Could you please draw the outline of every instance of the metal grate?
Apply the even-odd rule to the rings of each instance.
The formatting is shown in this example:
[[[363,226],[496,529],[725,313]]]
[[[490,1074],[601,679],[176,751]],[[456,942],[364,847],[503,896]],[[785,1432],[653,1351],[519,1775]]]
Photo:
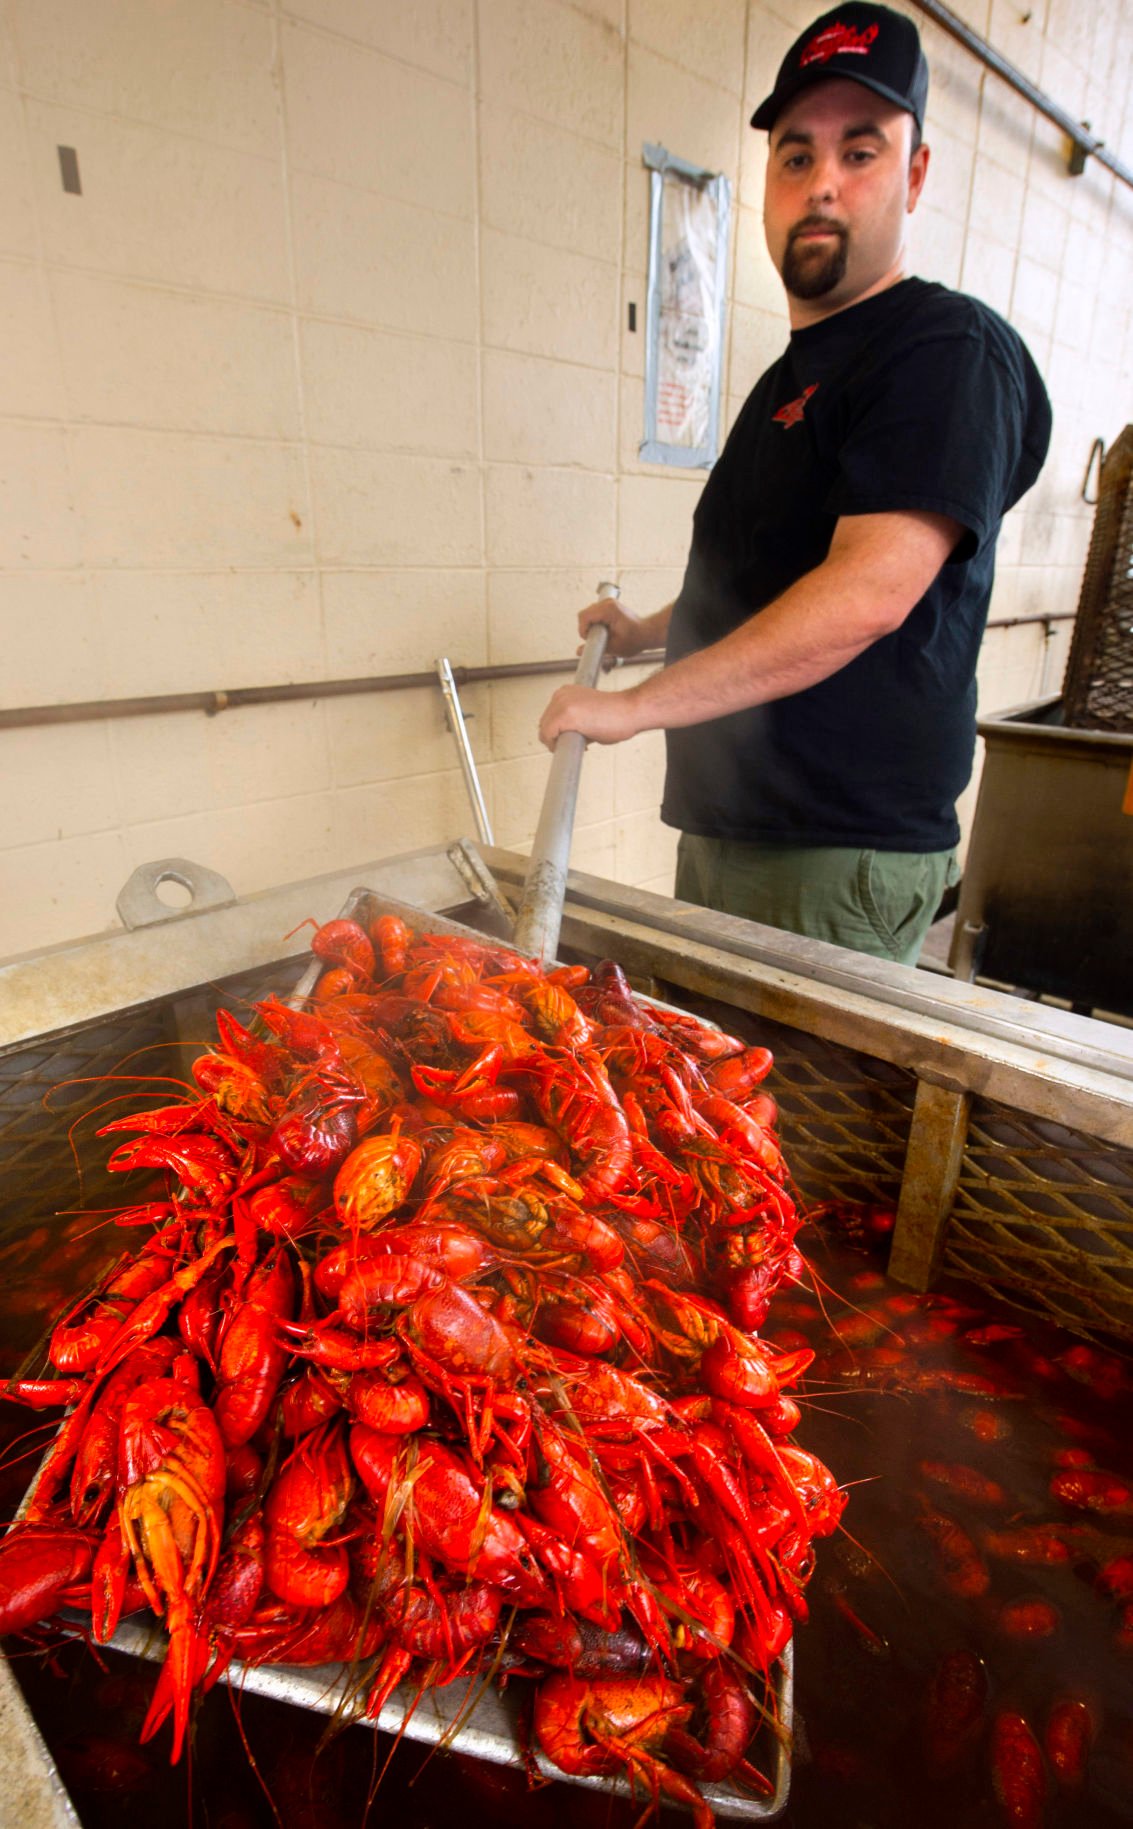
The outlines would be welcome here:
[[[119,1085],[116,1075],[143,1076],[168,1072],[168,1033],[162,1012],[150,1008],[0,1056],[0,1172],[3,1188],[3,1229],[0,1235],[0,1276],[3,1280],[3,1346],[10,1348],[29,1333],[56,1280],[74,1289],[123,1249],[122,1234],[92,1232],[90,1219],[80,1230],[66,1226],[64,1217],[82,1205],[92,1214],[98,1207],[124,1204],[120,1179],[105,1174],[105,1142],[94,1140],[94,1130],[115,1113],[105,1102],[117,1092],[137,1092],[138,1080]]]
[[[767,1085],[780,1107],[783,1144],[795,1184],[807,1205],[843,1202],[897,1205],[916,1090],[916,1077],[898,1067],[798,1031],[767,1022],[758,1023],[759,1038],[775,1055],[775,1066]]]
[[[986,1101],[974,1101],[955,1203],[945,1245],[945,1266],[1008,1299],[1074,1330],[1133,1336],[1133,1153],[1047,1121],[1027,1117]]]
[[[1064,723],[1071,728],[1133,732],[1133,426],[1127,426],[1110,450],[1102,466],[1097,507],[1064,683]]]
[[[712,1020],[730,1032],[771,1049],[775,1065],[763,1089],[774,1097],[780,1109],[780,1132],[795,1187],[806,1206],[830,1203],[896,1205],[899,1195],[917,1085],[914,1073],[797,1029],[670,987],[662,987],[663,996]]]
[[[136,1176],[109,1175],[104,1166],[112,1144],[94,1133],[116,1113],[177,1098],[188,1060],[215,1036],[215,1010],[222,1003],[243,1016],[252,1001],[271,988],[286,996],[307,962],[300,959],[203,987],[190,998],[146,1006],[73,1032],[43,1038],[0,1055],[0,1376],[7,1376],[68,1304],[133,1242],[130,1234],[100,1220],[100,1209],[116,1210],[147,1197]]]

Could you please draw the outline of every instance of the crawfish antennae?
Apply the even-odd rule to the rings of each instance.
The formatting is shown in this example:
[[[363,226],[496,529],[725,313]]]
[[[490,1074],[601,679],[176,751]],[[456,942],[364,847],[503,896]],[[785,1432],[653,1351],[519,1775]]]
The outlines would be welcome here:
[[[244,1752],[279,1829],[285,1829],[284,1823],[276,1806],[268,1785],[255,1758],[244,1727],[241,1710],[242,1696],[242,1685],[227,1684],[233,1715]]]

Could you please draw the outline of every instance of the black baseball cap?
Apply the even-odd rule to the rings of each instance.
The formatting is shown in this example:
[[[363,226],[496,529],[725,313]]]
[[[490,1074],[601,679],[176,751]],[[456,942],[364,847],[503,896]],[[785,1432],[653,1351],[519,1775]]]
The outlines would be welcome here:
[[[821,16],[795,42],[780,65],[775,87],[750,118],[752,127],[770,130],[783,108],[808,87],[833,77],[847,78],[869,88],[911,114],[922,131],[928,88],[928,68],[913,21],[885,6],[852,1]]]

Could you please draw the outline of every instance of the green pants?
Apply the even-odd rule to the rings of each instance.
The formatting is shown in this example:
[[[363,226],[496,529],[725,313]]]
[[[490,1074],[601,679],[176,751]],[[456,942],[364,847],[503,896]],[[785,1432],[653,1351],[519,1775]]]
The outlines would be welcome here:
[[[675,893],[678,899],[900,963],[914,964],[945,888],[959,879],[955,852],[912,853],[836,847],[803,847],[706,838],[684,833],[679,840]]]

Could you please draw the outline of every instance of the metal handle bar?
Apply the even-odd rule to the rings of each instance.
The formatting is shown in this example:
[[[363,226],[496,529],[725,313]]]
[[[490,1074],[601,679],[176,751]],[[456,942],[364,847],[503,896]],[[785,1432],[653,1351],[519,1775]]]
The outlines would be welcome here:
[[[570,849],[585,739],[579,732],[564,731],[556,741],[513,938],[517,950],[548,965],[555,959],[561,925]],[[606,625],[597,622],[588,631],[573,684],[592,688],[597,681],[608,638]],[[600,600],[618,597],[618,586],[604,581],[597,587]]]

